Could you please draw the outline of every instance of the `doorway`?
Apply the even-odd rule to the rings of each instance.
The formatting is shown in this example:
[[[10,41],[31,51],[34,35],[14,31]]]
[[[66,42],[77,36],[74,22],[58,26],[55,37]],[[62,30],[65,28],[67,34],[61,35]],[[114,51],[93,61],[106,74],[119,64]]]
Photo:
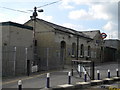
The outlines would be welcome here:
[[[61,50],[60,55],[60,59],[63,69],[66,61],[66,42],[65,41],[61,41],[60,48],[60,52]]]

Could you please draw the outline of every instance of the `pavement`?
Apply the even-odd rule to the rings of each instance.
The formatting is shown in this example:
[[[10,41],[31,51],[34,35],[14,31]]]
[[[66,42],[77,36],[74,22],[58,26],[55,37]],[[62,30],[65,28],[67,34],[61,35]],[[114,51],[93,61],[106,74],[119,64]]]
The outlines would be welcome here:
[[[46,71],[47,72],[37,73],[33,74],[29,76],[23,76],[11,78],[4,78],[2,83],[2,87],[3,89],[1,90],[19,90],[17,89],[18,87],[18,81],[21,80],[22,80],[22,87],[27,89],[24,90],[37,90],[44,89],[46,86],[46,81],[47,73],[50,73],[50,87],[55,87],[59,85],[67,84],[68,82],[68,72],[72,71],[71,70],[71,66],[64,66],[66,67],[62,70]],[[116,76],[116,68],[120,68],[117,66],[119,66],[117,62],[107,62],[109,63],[96,64],[95,69],[95,79],[97,79],[96,72],[98,70],[100,70],[101,75],[101,79],[106,78],[107,76],[107,70],[109,69],[111,73],[111,77]],[[84,82],[84,75],[81,76],[83,77],[79,77],[79,76],[75,69],[74,70],[74,76],[72,76],[71,84],[73,85],[77,83],[75,82]],[[105,90],[102,88],[103,89],[100,88],[102,87],[95,86],[95,90],[99,89],[98,90],[102,89],[100,90]],[[87,89],[82,89],[85,90],[90,90],[94,87],[88,87]],[[89,71],[89,67],[87,67],[88,72]],[[89,80],[91,79],[87,78],[88,81],[91,81]],[[117,85],[117,83],[114,84]],[[91,90],[94,90],[94,89],[93,89]]]

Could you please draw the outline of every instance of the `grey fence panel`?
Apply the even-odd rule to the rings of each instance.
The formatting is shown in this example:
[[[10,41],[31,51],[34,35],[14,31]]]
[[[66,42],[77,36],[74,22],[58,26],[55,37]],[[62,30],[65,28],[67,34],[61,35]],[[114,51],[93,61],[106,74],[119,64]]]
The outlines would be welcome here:
[[[41,64],[41,70],[45,70],[54,69],[60,68],[62,63],[61,64],[60,56],[60,52],[54,48],[46,48],[42,47],[44,48],[39,48],[38,51],[39,55],[38,55],[40,59],[40,64],[41,62],[40,66]]]
[[[6,46],[3,46],[5,47],[2,47],[2,75],[5,76],[14,76],[19,75],[26,74],[26,68],[27,70],[26,63],[27,65],[26,54],[25,48],[27,47],[23,47],[17,46],[15,50],[15,47],[11,46],[12,47],[8,46],[10,47]],[[33,59],[32,56],[33,52],[32,54],[32,49],[30,48],[28,48],[27,55],[28,58],[27,59],[32,60]]]

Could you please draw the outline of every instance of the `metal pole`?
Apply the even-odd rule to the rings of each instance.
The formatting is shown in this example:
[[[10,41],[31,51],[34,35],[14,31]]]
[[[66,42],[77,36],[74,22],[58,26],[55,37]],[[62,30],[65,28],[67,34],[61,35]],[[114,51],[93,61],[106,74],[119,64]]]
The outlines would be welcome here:
[[[79,48],[79,36],[77,34],[77,52],[76,59],[78,60]]]
[[[28,56],[27,58],[28,52],[28,48],[25,48],[25,50],[26,58],[25,56],[26,60],[25,63],[26,61],[26,67],[25,65],[26,68],[27,69],[27,64]],[[28,71],[26,69],[26,72]]]
[[[49,53],[49,48],[47,48],[47,58],[46,56],[47,60],[47,70],[49,69],[48,66],[49,68],[49,63],[48,59]]]
[[[36,25],[36,17],[38,16],[37,12],[37,8],[35,7],[34,6],[33,19],[33,25],[34,23],[33,28],[33,50],[34,54],[33,52],[34,63],[36,63],[35,59],[36,55],[35,57],[36,54],[35,43],[35,37]]]
[[[94,66],[94,61],[91,61],[91,76],[90,74],[91,80],[95,80],[94,79],[95,72],[93,71],[95,71]]]
[[[15,76],[16,68],[16,47],[14,47],[14,74]]]
[[[27,76],[31,75],[30,74],[30,60],[27,60]]]

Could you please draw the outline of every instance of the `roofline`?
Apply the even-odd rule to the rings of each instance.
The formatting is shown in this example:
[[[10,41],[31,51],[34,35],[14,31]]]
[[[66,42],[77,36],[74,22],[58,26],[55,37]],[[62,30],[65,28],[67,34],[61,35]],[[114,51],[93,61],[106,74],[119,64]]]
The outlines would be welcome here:
[[[2,22],[1,21],[0,26],[8,26],[9,25],[18,27],[27,29],[32,30],[33,30],[33,27],[22,24],[17,23],[9,21],[7,22]]]
[[[82,35],[76,34],[70,32],[64,31],[57,29],[53,28],[56,30],[60,30],[59,31],[67,33],[78,36],[82,37],[93,40],[92,38],[86,37]],[[76,32],[77,32],[77,31],[76,30]]]
[[[37,20],[40,20],[43,21],[43,23],[46,22],[45,24],[47,24],[49,26],[55,29],[55,30],[58,30],[62,32],[69,33],[69,34],[72,34],[77,36],[80,36],[85,38],[93,40],[92,38],[89,37],[87,37],[83,35],[79,35],[78,33],[80,33],[81,32],[82,33],[81,31],[76,31],[76,30],[69,28],[46,21],[42,19],[37,18]],[[67,31],[63,31],[63,30],[53,27],[50,25],[49,24],[52,24],[64,28],[64,29],[68,29],[71,30],[76,33],[75,34]],[[32,19],[31,19],[26,22],[27,23],[30,22]],[[48,24],[48,23],[50,23]]]
[[[100,30],[91,30],[89,31],[80,31],[83,32],[96,32],[96,31],[100,32]]]

